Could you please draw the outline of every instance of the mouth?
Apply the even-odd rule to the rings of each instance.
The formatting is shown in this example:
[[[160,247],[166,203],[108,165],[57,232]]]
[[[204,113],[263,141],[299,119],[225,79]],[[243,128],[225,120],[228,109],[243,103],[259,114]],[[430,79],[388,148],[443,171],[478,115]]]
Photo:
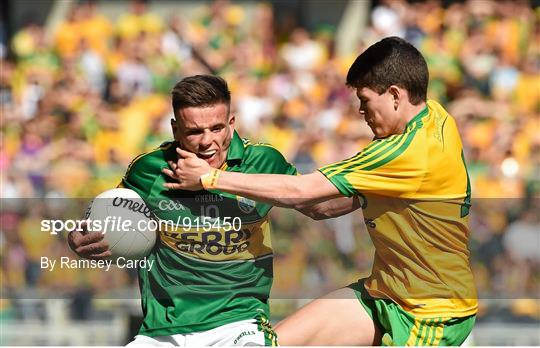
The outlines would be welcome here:
[[[216,154],[217,152],[217,150],[213,149],[215,150],[210,150],[202,151],[198,152],[197,155],[198,157],[207,161],[211,160]]]

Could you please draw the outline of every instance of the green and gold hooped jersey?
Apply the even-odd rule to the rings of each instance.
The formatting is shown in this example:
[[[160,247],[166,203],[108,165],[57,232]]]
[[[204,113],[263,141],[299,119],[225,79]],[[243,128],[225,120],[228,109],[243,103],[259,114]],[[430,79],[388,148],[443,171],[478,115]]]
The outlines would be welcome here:
[[[269,316],[268,300],[273,278],[270,228],[267,215],[272,206],[218,191],[201,191],[195,192],[164,189],[163,184],[170,179],[161,173],[162,168],[168,167],[167,160],[176,160],[175,143],[167,143],[154,151],[137,157],[129,167],[121,186],[135,190],[144,200],[159,221],[160,239],[148,259],[155,261],[152,270],[139,269],[139,280],[144,318],[139,334],[156,336],[204,331],[236,321]],[[234,133],[223,170],[248,173],[285,174],[296,175],[296,170],[275,148],[262,144],[251,144]]]
[[[477,313],[477,297],[469,261],[468,239],[469,235],[468,216],[470,201],[470,184],[462,152],[462,144],[454,119],[435,101],[427,101],[427,107],[409,122],[404,133],[374,140],[362,151],[351,158],[319,169],[338,189],[345,196],[359,195],[364,199],[363,211],[365,222],[375,247],[375,258],[371,276],[365,282],[366,289],[372,297],[391,299],[416,316],[423,317],[434,317],[441,316],[462,317]]]

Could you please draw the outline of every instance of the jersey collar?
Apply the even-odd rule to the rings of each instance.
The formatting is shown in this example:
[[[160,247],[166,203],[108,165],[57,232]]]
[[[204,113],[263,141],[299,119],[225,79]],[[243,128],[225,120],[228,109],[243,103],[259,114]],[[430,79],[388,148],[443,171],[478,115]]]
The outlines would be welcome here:
[[[244,144],[244,143],[236,131],[234,131],[233,138],[232,138],[230,146],[228,150],[226,162],[235,161],[241,161],[243,158],[245,149]]]
[[[414,125],[414,123],[420,120],[425,116],[427,115],[429,110],[428,109],[427,102],[425,108],[412,118],[407,124],[405,128],[407,130]]]

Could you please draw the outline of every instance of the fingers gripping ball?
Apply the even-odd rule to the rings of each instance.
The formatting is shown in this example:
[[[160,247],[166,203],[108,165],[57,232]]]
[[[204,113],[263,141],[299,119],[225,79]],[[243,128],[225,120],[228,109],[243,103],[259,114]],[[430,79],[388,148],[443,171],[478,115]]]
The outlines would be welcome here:
[[[153,215],[151,211],[140,196],[135,191],[125,188],[116,188],[104,192],[100,194],[93,200],[88,209],[85,217],[89,219],[88,228],[90,232],[96,231],[104,233],[104,239],[108,244],[112,254],[110,258],[114,260],[122,256],[127,259],[136,260],[147,256],[155,245],[157,237],[157,224],[153,219]]]

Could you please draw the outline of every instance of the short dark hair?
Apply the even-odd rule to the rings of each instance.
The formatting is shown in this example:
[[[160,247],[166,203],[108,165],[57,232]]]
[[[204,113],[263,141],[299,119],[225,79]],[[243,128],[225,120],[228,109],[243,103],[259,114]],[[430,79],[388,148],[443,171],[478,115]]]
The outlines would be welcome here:
[[[396,85],[407,90],[409,94],[409,100],[414,106],[426,100],[429,74],[426,62],[421,53],[410,43],[398,37],[387,37],[372,45],[359,55],[348,71],[346,83],[349,86],[356,88],[368,87],[380,94],[384,93],[391,85]]]
[[[230,106],[231,98],[227,83],[224,79],[218,76],[210,75],[195,75],[184,78],[176,84],[172,90],[172,105],[175,116],[178,109],[190,107],[203,107],[210,106],[221,103],[225,103],[229,108]]]

